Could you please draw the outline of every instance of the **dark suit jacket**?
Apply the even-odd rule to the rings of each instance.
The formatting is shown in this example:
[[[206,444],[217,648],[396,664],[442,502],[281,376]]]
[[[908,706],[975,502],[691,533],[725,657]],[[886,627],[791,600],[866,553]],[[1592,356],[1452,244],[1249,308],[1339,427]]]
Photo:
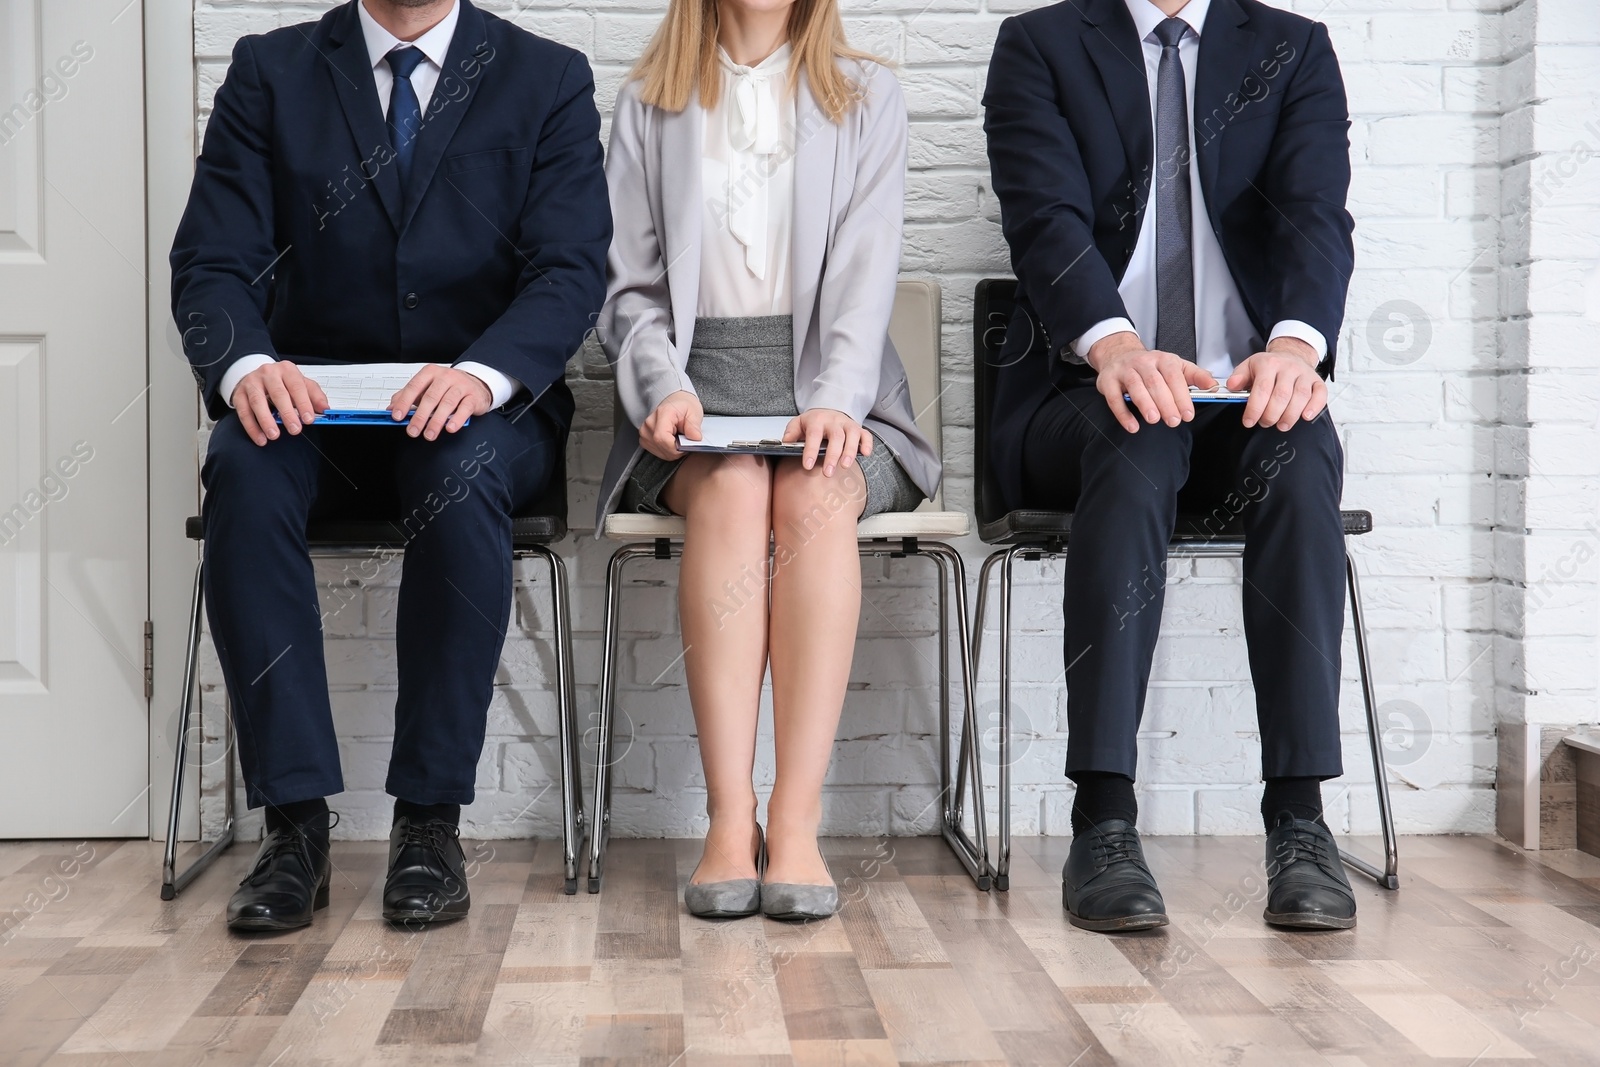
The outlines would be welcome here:
[[[1018,308],[1008,330],[991,418],[990,455],[1008,507],[1021,507],[1021,447],[1029,421],[1050,392],[1094,380],[1094,371],[1059,358],[1069,342],[1103,319],[1127,316],[1117,288],[1135,248],[1156,162],[1146,67],[1137,31],[1123,0],[1071,0],[1007,19],[999,30],[983,102],[993,183],[1018,285]],[[1325,335],[1330,351],[1319,371],[1331,378],[1353,256],[1352,221],[1344,206],[1350,178],[1347,105],[1341,75],[1325,26],[1252,0],[1213,0],[1200,38],[1191,142],[1210,221],[1252,322],[1262,336],[1284,318],[1305,321]]]
[[[562,373],[604,299],[604,261],[612,231],[592,77],[584,55],[513,26],[463,0],[455,34],[417,139],[409,189],[403,191],[353,0],[313,22],[239,40],[210,117],[187,208],[172,249],[174,315],[209,412],[218,418],[228,410],[217,388],[230,362],[250,353],[326,362],[481,362],[520,381],[537,408],[567,428],[574,405]]]

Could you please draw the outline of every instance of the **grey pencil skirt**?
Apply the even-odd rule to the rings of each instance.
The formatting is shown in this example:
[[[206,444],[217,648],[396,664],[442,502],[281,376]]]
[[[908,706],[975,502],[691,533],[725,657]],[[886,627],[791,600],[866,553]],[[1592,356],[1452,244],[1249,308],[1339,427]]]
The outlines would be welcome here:
[[[792,416],[798,413],[793,387],[793,329],[791,316],[697,318],[686,370],[707,415],[748,416]],[[856,457],[866,483],[867,499],[861,518],[880,513],[914,510],[925,498],[884,442],[875,435],[872,455]],[[622,489],[618,510],[625,513],[671,514],[659,498],[681,461],[666,461],[647,452],[639,456]]]

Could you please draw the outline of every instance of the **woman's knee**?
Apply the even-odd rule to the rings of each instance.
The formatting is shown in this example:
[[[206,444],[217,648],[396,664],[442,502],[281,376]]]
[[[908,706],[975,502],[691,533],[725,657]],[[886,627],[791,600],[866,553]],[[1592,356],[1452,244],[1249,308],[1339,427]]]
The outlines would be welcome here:
[[[813,536],[825,526],[834,522],[846,522],[853,534],[855,524],[866,505],[867,487],[858,464],[837,468],[831,477],[824,474],[820,464],[808,471],[796,459],[780,462],[774,475],[772,512],[774,529],[782,536],[786,530],[797,529]]]

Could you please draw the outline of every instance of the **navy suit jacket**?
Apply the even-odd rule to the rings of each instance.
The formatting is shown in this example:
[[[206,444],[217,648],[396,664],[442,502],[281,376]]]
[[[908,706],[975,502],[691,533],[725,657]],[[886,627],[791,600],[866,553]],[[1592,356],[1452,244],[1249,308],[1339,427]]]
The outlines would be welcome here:
[[[1018,302],[1001,354],[990,421],[990,457],[1008,507],[1022,507],[1022,440],[1035,411],[1053,391],[1094,381],[1092,369],[1060,358],[1068,343],[1103,319],[1127,316],[1117,288],[1134,252],[1156,163],[1148,84],[1142,46],[1124,0],[1071,0],[1007,19],[999,30],[983,102],[993,183],[1018,285]],[[1212,0],[1199,44],[1191,143],[1211,224],[1253,324],[1263,337],[1281,319],[1301,320],[1320,330],[1330,346],[1319,372],[1331,378],[1353,257],[1352,220],[1345,208],[1350,175],[1347,103],[1340,71],[1325,26],[1252,0]]]
[[[219,419],[228,409],[217,387],[232,360],[254,353],[311,362],[481,362],[519,380],[526,389],[507,408],[533,403],[565,432],[574,405],[562,373],[604,300],[604,262],[612,230],[592,75],[583,54],[526,32],[462,0],[458,23],[414,148],[410,189],[402,189],[355,4],[352,0],[313,22],[241,39],[215,101],[187,206],[171,255],[174,316],[209,412]]]

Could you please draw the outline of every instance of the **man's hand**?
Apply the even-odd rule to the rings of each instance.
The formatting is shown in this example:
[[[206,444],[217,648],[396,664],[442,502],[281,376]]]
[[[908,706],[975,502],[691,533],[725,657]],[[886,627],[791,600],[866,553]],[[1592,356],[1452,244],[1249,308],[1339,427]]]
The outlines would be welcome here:
[[[1270,341],[1265,352],[1256,353],[1238,365],[1226,383],[1228,390],[1248,390],[1250,394],[1243,413],[1243,426],[1274,426],[1281,431],[1289,430],[1298,420],[1312,421],[1325,409],[1328,397],[1326,383],[1316,374],[1317,354],[1310,344],[1297,338],[1280,337]]]
[[[261,366],[247,375],[235,387],[231,400],[242,427],[256,445],[263,446],[281,435],[273,411],[281,418],[283,427],[290,435],[296,435],[329,405],[320,385],[304,375],[295,364],[284,359]]]
[[[680,433],[691,440],[700,441],[703,408],[697,396],[690,391],[680,390],[669,394],[645,420],[639,431],[640,444],[645,450],[662,459],[670,461],[678,459],[684,454],[677,448],[677,438]]]
[[[821,457],[824,464],[824,476],[831,477],[838,465],[851,466],[856,455],[869,456],[872,450],[874,438],[845,413],[837,410],[824,408],[811,408],[792,419],[786,427],[783,437],[785,444],[804,440],[805,446],[801,459],[803,468],[811,471]],[[827,455],[818,457],[825,439],[827,443]]]
[[[1197,365],[1174,354],[1146,349],[1136,333],[1124,331],[1099,339],[1085,356],[1088,364],[1098,372],[1096,386],[1120,424],[1130,433],[1137,432],[1140,423],[1128,406],[1130,402],[1148,424],[1161,421],[1172,427],[1193,419],[1194,408],[1188,392],[1190,384],[1208,389],[1216,384],[1212,375]]]
[[[390,413],[394,421],[403,421],[411,414],[405,433],[414,438],[420,435],[431,441],[437,439],[441,431],[455,433],[464,425],[469,417],[483,415],[491,409],[493,398],[489,386],[468,372],[452,367],[429,364],[423,367],[391,400]]]

